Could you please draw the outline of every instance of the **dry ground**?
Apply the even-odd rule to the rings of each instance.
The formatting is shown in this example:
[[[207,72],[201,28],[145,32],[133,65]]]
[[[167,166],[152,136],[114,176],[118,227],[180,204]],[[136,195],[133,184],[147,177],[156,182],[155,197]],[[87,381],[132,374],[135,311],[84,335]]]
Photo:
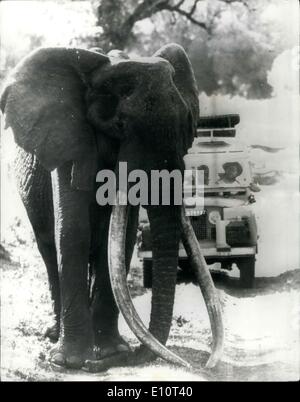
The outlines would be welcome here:
[[[12,187],[8,171],[8,179],[1,182],[1,201],[2,205],[1,222],[3,244],[8,251],[11,259],[0,258],[1,272],[1,374],[2,380],[17,381],[54,381],[77,380],[91,381],[114,380],[220,380],[255,381],[294,380],[299,379],[299,292],[300,282],[299,259],[299,197],[298,189],[299,175],[290,170],[291,150],[287,149],[273,155],[259,150],[252,153],[252,159],[257,167],[262,160],[268,169],[275,168],[284,173],[278,182],[271,186],[262,186],[262,192],[256,193],[257,203],[253,206],[258,221],[259,239],[257,265],[257,277],[254,289],[246,291],[238,289],[234,278],[223,277],[215,279],[222,306],[225,329],[225,346],[222,361],[214,370],[202,369],[210,351],[210,327],[204,303],[199,290],[187,277],[177,287],[172,326],[168,346],[193,364],[192,372],[175,368],[160,360],[150,365],[131,368],[126,367],[114,368],[102,373],[90,374],[83,371],[54,370],[47,361],[51,343],[43,338],[44,328],[52,322],[51,308],[45,268],[36,248],[28,220]],[[142,287],[141,263],[135,256],[129,277],[129,283],[135,306],[146,324],[149,319],[151,292]],[[138,344],[121,317],[119,323],[120,331],[133,347]]]
[[[299,378],[299,290],[300,278],[299,271],[290,271],[275,278],[257,278],[255,289],[242,291],[238,288],[235,279],[215,278],[221,300],[226,331],[224,357],[214,370],[206,370],[202,368],[208,356],[210,339],[209,324],[204,304],[198,288],[187,278],[178,285],[177,289],[172,329],[169,341],[169,347],[191,362],[195,369],[188,371],[176,368],[160,360],[150,365],[131,368],[126,367],[114,368],[102,373],[92,374],[81,371],[69,371],[51,367],[48,361],[48,354],[52,344],[43,338],[44,329],[52,321],[50,302],[45,269],[33,241],[22,227],[21,221],[17,221],[14,230],[16,241],[5,245],[11,255],[12,262],[1,258],[2,271],[1,276],[1,350],[2,380],[15,381],[52,381],[81,380],[85,381],[122,380],[188,380],[249,381],[294,380]],[[151,292],[143,289],[139,259],[134,258],[129,281],[136,308],[147,324],[149,317]],[[121,317],[119,324],[122,333],[133,347],[137,342]]]

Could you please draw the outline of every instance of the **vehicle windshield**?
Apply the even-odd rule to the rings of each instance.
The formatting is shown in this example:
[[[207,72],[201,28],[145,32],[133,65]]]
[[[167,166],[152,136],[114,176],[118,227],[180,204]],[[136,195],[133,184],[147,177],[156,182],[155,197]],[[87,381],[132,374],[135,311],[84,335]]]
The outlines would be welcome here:
[[[249,162],[244,153],[240,152],[230,154],[230,153],[221,153],[203,153],[196,155],[189,155],[185,158],[186,168],[192,170],[193,174],[189,179],[191,185],[196,186],[196,179],[201,186],[201,181],[204,182],[204,190],[226,188],[244,188],[249,186],[251,181],[251,175]],[[200,175],[195,173],[197,171],[203,173]]]

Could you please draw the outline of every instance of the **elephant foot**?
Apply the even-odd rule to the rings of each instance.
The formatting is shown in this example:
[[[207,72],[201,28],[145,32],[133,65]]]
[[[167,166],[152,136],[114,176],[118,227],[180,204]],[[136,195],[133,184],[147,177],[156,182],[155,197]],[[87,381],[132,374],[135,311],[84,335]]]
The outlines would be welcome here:
[[[106,358],[110,356],[125,352],[129,352],[131,351],[130,347],[126,341],[118,334],[108,335],[97,334],[95,338],[95,354],[97,359],[101,359]]]
[[[131,357],[131,362],[130,360],[129,365],[137,365],[149,363],[155,360],[157,357],[153,352],[146,347],[142,345],[136,349]]]
[[[148,363],[155,360],[156,356],[150,351],[142,346],[133,352],[128,350],[126,352],[125,350],[101,359],[102,360],[86,360],[84,365],[83,370],[94,373],[99,372],[105,371],[112,367],[129,366],[134,366]]]
[[[60,326],[58,322],[55,322],[55,324],[49,327],[45,330],[44,336],[45,338],[49,338],[51,342],[57,342],[59,338],[60,330]]]
[[[55,365],[62,366],[72,369],[81,369],[87,359],[93,359],[94,357],[92,345],[92,342],[88,342],[87,339],[83,340],[75,341],[69,341],[65,339],[60,340],[58,345],[53,348],[50,353],[50,362]]]

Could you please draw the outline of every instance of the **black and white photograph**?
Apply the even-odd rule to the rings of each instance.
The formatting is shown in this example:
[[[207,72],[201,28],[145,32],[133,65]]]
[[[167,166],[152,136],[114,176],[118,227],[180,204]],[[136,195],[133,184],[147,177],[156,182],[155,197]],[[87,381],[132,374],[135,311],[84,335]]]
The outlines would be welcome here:
[[[80,0],[14,1],[5,0],[0,3],[1,230],[0,257],[1,323],[0,382],[99,382],[106,386],[104,396],[137,399],[162,397],[191,398],[198,382],[297,382],[300,377],[299,145],[300,118],[299,63],[299,0]]]

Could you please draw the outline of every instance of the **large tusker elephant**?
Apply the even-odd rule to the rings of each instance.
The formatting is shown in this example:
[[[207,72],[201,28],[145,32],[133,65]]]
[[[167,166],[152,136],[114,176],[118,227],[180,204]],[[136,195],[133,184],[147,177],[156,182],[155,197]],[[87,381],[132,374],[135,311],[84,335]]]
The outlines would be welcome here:
[[[197,274],[207,306],[213,332],[213,351],[206,366],[213,367],[221,356],[223,337],[223,329],[218,298],[194,234],[181,205],[147,205],[153,243],[153,286],[151,320],[147,331],[134,309],[126,284],[126,274],[129,267],[135,241],[139,207],[131,205],[99,206],[96,201],[96,174],[101,169],[117,170],[120,162],[127,162],[128,172],[141,168],[149,175],[153,169],[184,170],[183,157],[192,143],[199,113],[197,88],[192,68],[184,50],[176,44],[169,44],[160,49],[153,57],[132,59],[75,48],[42,48],[35,51],[19,63],[10,77],[1,96],[1,109],[6,116],[6,126],[12,129],[17,147],[15,167],[19,189],[36,237],[38,247],[47,268],[56,323],[45,334],[58,342],[51,352],[51,360],[56,364],[72,368],[81,368],[85,362],[94,358],[96,349],[98,361],[105,360],[105,367],[118,363],[134,364],[151,359],[158,355],[172,362],[188,366],[185,361],[165,348],[171,325],[176,278],[179,242],[181,237]],[[143,345],[132,352],[118,332],[119,309]],[[88,272],[92,274],[92,292],[89,285]]]

